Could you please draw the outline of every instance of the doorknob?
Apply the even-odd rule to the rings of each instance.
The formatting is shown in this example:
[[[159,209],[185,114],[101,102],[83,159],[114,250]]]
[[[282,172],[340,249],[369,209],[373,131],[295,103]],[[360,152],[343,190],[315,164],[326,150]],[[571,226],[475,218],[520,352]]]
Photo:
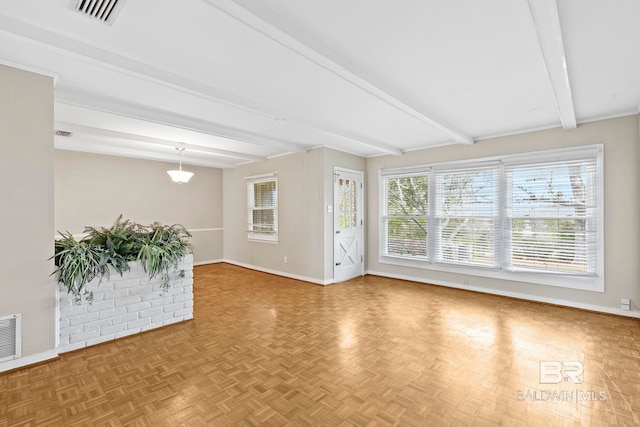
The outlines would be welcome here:
[[[337,266],[342,265],[340,264],[342,263],[338,262],[334,264]]]
[[[341,232],[342,231],[338,230],[337,229],[336,234],[340,234]]]

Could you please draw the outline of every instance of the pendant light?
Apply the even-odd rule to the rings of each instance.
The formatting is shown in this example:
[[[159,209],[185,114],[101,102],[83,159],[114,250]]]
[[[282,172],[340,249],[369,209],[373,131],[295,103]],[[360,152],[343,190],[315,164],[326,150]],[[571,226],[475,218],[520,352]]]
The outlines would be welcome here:
[[[185,183],[189,181],[194,174],[194,173],[187,171],[182,171],[182,156],[185,149],[184,147],[176,147],[176,149],[179,153],[180,157],[180,161],[179,170],[171,170],[167,171],[167,172],[173,181],[179,183]]]

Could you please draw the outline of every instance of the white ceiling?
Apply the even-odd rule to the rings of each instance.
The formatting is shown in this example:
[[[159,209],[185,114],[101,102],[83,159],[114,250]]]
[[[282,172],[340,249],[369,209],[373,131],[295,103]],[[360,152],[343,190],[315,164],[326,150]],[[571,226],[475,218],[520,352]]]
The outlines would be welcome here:
[[[169,161],[177,159],[176,146],[186,147],[184,163],[225,168],[322,145],[363,156],[399,155],[411,150],[447,144],[468,144],[490,137],[552,127],[574,128],[580,122],[638,113],[640,101],[640,0],[407,0],[400,2],[384,0],[120,0],[119,10],[110,26],[74,12],[77,0],[0,0],[0,62],[55,76],[55,129],[73,131],[73,137],[54,137],[57,148]]]

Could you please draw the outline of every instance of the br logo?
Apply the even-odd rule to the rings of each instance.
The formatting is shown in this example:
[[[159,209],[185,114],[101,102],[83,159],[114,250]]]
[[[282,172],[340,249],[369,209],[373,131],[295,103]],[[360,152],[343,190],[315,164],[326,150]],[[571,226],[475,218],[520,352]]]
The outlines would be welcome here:
[[[564,381],[570,381],[575,384],[581,384],[584,371],[584,366],[582,362],[578,361],[540,361],[540,384],[558,384]]]

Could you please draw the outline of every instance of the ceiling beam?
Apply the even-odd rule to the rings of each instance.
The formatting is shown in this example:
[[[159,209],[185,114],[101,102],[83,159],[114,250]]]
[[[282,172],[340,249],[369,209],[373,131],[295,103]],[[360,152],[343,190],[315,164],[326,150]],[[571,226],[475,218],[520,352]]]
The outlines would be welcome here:
[[[265,160],[268,158],[248,154],[198,145],[179,141],[175,141],[135,134],[87,126],[66,122],[56,121],[55,124],[56,129],[70,131],[74,133],[98,136],[153,144],[170,147],[182,147],[190,151],[195,152],[207,153],[217,156],[227,157],[257,161]]]
[[[388,87],[383,88],[381,84],[375,84],[369,79],[349,69],[348,64],[341,64],[327,52],[321,52],[320,48],[311,46],[302,42],[303,38],[301,35],[287,33],[269,22],[263,17],[258,16],[239,5],[232,0],[203,0],[203,1],[279,44],[296,53],[302,57],[332,73],[373,96],[410,116],[438,130],[457,142],[465,144],[473,144],[473,138],[456,129],[450,125],[412,105],[392,89]]]
[[[275,148],[289,152],[296,152],[301,153],[306,152],[307,147],[296,143],[262,135],[248,131],[203,120],[171,112],[164,111],[119,100],[98,97],[88,93],[82,93],[78,91],[73,92],[59,90],[55,91],[55,100],[58,102],[128,117],[202,133],[227,139]]]
[[[527,6],[536,35],[541,54],[554,95],[561,122],[564,129],[573,129],[577,127],[577,122],[574,109],[570,82],[556,0],[527,0]]]
[[[156,161],[161,161],[173,163],[177,163],[180,157],[174,152],[170,152],[164,153],[142,149],[132,148],[118,147],[98,142],[90,138],[79,140],[73,138],[54,136],[54,147],[58,150],[63,150],[89,153],[133,158]],[[239,163],[234,163],[222,162],[217,159],[207,159],[186,156],[182,156],[182,160],[183,164],[207,167],[220,168],[235,168]]]
[[[0,14],[0,34],[10,38],[16,38],[46,49],[56,51],[63,51],[68,55],[86,62],[106,68],[112,71],[135,77],[212,102],[242,111],[271,119],[286,118],[317,131],[373,147],[389,154],[402,155],[402,150],[391,147],[385,144],[351,132],[343,132],[340,128],[305,117],[290,111],[285,111],[267,103],[230,93],[209,85],[198,82],[166,70],[160,69],[106,50],[21,22]],[[89,99],[80,93],[75,98],[74,105],[85,106]],[[270,140],[267,136],[246,132],[247,136],[258,135],[261,141]],[[289,151],[302,152],[307,148],[300,146]],[[123,115],[124,113],[116,108],[113,113]],[[235,139],[239,138],[211,133],[215,135]],[[251,143],[256,143],[246,138],[240,141]],[[168,121],[164,124],[172,124]]]

